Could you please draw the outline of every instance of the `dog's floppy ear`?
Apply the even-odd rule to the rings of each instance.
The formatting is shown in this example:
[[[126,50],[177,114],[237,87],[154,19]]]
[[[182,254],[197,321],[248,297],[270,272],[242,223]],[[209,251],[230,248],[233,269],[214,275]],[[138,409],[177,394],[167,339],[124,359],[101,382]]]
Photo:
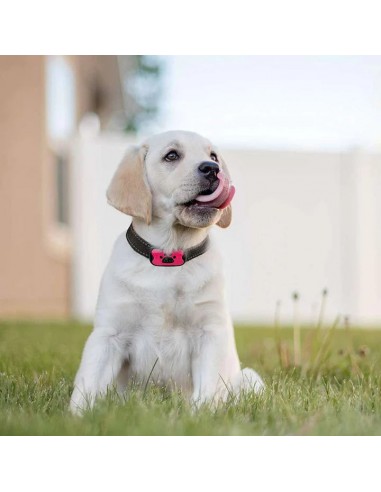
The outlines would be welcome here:
[[[217,225],[222,228],[226,228],[230,225],[232,218],[232,209],[231,204],[223,210],[221,217],[217,223],[216,225]],[[230,180],[230,174],[227,167],[226,163],[222,157],[220,155],[220,159],[223,171],[229,178]]]
[[[228,205],[223,211],[221,217],[217,223],[216,225],[217,225],[222,228],[226,228],[230,225],[232,218],[232,209],[231,205]]]
[[[134,147],[129,150],[123,159],[116,171],[106,192],[108,203],[120,211],[126,214],[143,219],[148,225],[151,221],[152,217],[152,197],[145,174],[145,156],[148,150],[145,145],[140,147]]]

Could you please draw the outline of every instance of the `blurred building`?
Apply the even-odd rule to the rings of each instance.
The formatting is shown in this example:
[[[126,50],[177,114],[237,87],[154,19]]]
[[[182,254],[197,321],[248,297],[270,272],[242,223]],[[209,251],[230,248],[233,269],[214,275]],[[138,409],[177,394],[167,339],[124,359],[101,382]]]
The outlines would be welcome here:
[[[71,252],[72,238],[69,220],[70,212],[68,144],[85,114],[95,113],[99,116],[94,123],[106,129],[112,122],[112,118],[123,109],[123,93],[118,60],[116,56],[47,57],[39,56],[1,56],[0,63],[0,225],[2,233],[0,244],[0,317],[65,317],[71,313],[70,300]]]

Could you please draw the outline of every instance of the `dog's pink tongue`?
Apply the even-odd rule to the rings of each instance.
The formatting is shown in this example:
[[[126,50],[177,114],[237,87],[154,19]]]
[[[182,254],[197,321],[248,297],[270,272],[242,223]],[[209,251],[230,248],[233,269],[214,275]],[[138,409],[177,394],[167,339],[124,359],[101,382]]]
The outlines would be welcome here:
[[[230,188],[228,196],[226,200],[219,206],[218,207],[219,209],[223,209],[227,207],[231,202],[235,194],[235,187],[234,185],[230,185]]]
[[[198,195],[195,200],[202,206],[212,207],[221,209],[225,208],[229,205],[232,200],[235,193],[235,188],[230,182],[227,176],[223,172],[219,172],[217,176],[219,180],[219,184],[216,190],[212,194],[208,195]]]

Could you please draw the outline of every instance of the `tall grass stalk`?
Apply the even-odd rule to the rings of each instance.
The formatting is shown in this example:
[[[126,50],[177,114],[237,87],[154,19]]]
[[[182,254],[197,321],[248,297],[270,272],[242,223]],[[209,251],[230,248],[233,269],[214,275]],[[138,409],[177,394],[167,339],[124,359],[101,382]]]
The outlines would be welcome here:
[[[293,326],[293,333],[294,355],[294,366],[301,366],[301,340],[300,331],[299,308],[299,295],[296,291],[293,294],[294,307]]]
[[[313,342],[312,345],[311,355],[312,361],[316,359],[322,340],[321,339],[321,333],[324,322],[326,304],[328,293],[328,289],[323,289],[321,296],[321,300],[319,314],[314,332]]]
[[[276,303],[275,307],[274,320],[274,324],[276,340],[277,351],[280,364],[281,366],[282,364],[282,347],[281,343],[280,324],[281,302],[279,299]]]
[[[340,316],[338,315],[335,319],[331,327],[327,328],[327,329],[319,345],[319,348],[315,357],[311,362],[311,372],[313,377],[317,378],[321,370],[321,368],[330,356],[332,339],[335,331],[340,322]]]
[[[325,312],[326,306],[326,300],[328,295],[328,291],[327,289],[323,289],[322,294],[320,307],[319,314],[317,322],[317,330],[320,331],[323,325],[324,321]]]

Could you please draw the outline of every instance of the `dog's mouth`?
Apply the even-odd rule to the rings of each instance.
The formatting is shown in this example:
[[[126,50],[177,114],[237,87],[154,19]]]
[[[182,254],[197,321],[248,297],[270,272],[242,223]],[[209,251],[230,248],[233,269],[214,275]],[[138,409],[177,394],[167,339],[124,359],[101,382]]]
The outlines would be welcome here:
[[[218,180],[207,189],[202,191],[193,199],[183,204],[184,206],[189,207],[189,206],[205,208],[215,208],[221,210],[227,207],[231,202],[235,193],[235,188],[232,184],[227,176],[222,171],[217,174]]]

